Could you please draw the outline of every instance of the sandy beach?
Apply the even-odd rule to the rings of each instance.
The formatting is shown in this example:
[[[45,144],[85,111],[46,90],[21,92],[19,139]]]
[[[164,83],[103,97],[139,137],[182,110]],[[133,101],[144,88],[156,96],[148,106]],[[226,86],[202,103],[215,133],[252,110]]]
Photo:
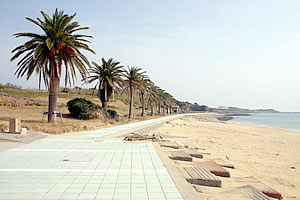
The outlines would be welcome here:
[[[229,199],[235,199],[230,194],[225,192],[230,189],[242,185],[235,180],[235,178],[252,176],[281,193],[284,199],[300,199],[300,133],[296,132],[277,129],[245,125],[229,122],[223,122],[216,120],[216,114],[201,114],[201,115],[179,119],[166,124],[162,127],[152,132],[153,133],[167,137],[171,140],[181,141],[190,147],[196,147],[203,148],[205,152],[210,153],[210,155],[204,155],[204,160],[208,160],[214,158],[221,158],[233,164],[236,169],[229,169],[232,178],[221,178],[222,182],[222,188],[202,187],[201,189],[203,193],[199,193],[200,199],[224,199],[224,196]],[[186,165],[180,163],[177,165]]]

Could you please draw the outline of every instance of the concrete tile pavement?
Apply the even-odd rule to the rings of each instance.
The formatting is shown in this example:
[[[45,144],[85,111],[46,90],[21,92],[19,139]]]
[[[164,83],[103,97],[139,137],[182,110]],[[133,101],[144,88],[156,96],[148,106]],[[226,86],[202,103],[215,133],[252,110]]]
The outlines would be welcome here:
[[[50,137],[3,152],[0,152],[0,200],[110,200],[114,199],[151,200],[161,200],[165,199],[172,200],[176,200],[183,199],[151,143],[144,143],[134,144],[122,141],[120,138],[104,139],[98,137],[104,136],[158,122],[162,120],[171,119],[175,116],[168,117],[117,126],[94,131],[89,131],[77,136],[64,136]]]

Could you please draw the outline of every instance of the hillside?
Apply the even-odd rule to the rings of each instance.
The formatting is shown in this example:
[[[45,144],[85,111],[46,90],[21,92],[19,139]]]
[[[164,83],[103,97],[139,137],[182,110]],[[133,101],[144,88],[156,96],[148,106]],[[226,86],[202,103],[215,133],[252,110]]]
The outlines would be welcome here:
[[[101,102],[92,90],[85,89],[77,90],[69,90],[67,94],[61,89],[58,96],[58,106],[57,110],[63,114],[62,122],[60,118],[58,118],[57,125],[46,123],[47,119],[46,115],[43,123],[42,121],[44,112],[48,111],[48,91],[44,90],[24,89],[0,89],[0,130],[8,131],[8,119],[18,117],[22,118],[22,126],[30,130],[40,131],[52,134],[58,134],[63,133],[97,129],[110,126],[114,124],[119,124],[143,120],[158,117],[156,116],[146,116],[142,117],[138,115],[141,113],[140,106],[139,97],[135,97],[134,108],[135,119],[129,120],[126,116],[128,113],[128,96],[126,93],[122,94],[116,93],[115,98],[109,101],[109,108],[117,111],[119,117],[119,121],[105,119],[104,117],[99,119],[85,120],[74,119],[70,117],[66,104],[70,100],[76,98],[84,98],[89,100],[96,104],[101,106]],[[16,107],[12,106],[15,101],[18,106]],[[147,106],[146,113],[151,112]]]

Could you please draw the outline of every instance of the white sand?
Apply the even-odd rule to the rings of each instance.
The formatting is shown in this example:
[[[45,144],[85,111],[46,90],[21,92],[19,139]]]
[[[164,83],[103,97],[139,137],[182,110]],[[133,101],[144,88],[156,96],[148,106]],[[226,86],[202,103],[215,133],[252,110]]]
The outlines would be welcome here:
[[[232,178],[221,178],[222,182],[222,188],[203,187],[203,193],[198,194],[205,199],[223,199],[220,193],[232,188],[241,185],[233,180],[237,177],[253,176],[262,182],[278,191],[283,195],[284,199],[300,199],[300,132],[287,131],[278,129],[260,127],[244,125],[228,122],[218,122],[213,114],[204,114],[196,117],[187,117],[183,119],[175,120],[154,131],[153,133],[177,137],[172,139],[183,142],[191,147],[195,146],[203,148],[212,155],[204,155],[204,160],[215,158],[221,158],[230,162],[234,165],[236,169],[229,169]]]

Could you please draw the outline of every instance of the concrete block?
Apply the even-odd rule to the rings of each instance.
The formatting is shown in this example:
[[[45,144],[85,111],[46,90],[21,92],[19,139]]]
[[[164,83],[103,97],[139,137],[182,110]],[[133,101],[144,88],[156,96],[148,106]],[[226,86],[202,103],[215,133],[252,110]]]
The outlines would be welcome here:
[[[14,119],[10,119],[9,124],[9,132],[13,133],[20,132],[21,130],[21,118],[12,118]]]

